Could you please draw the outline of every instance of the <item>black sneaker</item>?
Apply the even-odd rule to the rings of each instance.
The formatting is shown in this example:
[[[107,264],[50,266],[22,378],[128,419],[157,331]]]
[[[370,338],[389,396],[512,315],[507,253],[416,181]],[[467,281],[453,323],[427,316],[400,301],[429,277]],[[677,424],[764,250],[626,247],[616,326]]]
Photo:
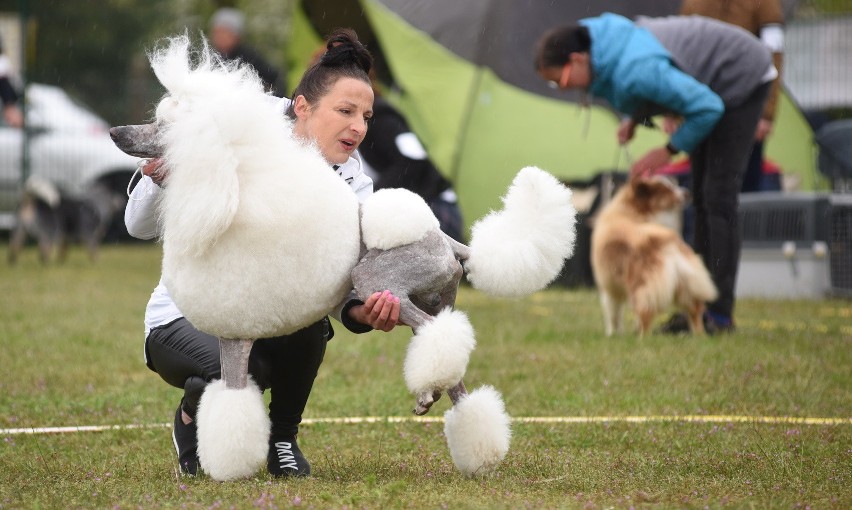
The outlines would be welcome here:
[[[653,330],[655,334],[686,334],[691,332],[688,317],[682,313],[675,313],[668,320]]]
[[[300,450],[294,436],[287,437],[270,438],[267,467],[270,474],[283,477],[292,476],[306,476],[310,475],[310,465]]]
[[[197,430],[195,420],[188,424],[183,423],[182,416],[182,405],[179,405],[176,411],[172,436],[175,448],[177,453],[179,466],[181,473],[191,476],[195,476],[198,471],[199,462],[197,454]]]

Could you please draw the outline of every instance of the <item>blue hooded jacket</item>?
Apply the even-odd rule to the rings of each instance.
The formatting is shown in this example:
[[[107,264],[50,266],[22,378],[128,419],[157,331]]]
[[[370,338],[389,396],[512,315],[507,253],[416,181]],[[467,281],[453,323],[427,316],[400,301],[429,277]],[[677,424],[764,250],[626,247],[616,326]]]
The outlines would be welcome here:
[[[604,98],[617,110],[638,120],[660,113],[673,113],[683,117],[683,122],[671,138],[672,145],[685,152],[692,152],[712,130],[724,112],[723,100],[707,86],[677,68],[672,60],[672,56],[648,30],[637,26],[626,18],[608,12],[598,17],[582,19],[580,23],[588,28],[591,39],[591,53],[592,81],[589,89],[593,95]]]

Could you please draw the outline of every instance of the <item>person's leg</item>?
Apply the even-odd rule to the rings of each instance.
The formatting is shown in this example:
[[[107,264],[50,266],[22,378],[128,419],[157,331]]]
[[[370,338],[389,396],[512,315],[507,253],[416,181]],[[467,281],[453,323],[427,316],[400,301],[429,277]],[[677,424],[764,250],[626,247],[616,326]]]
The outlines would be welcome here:
[[[763,191],[761,184],[763,173],[763,142],[759,141],[755,141],[753,145],[741,186],[741,192],[745,193]]]
[[[684,210],[684,227],[681,233],[685,241],[703,258],[707,250],[708,231],[707,226],[707,212],[704,197],[704,176],[706,172],[706,149],[705,144],[700,144],[690,155],[690,174],[688,178],[679,178],[677,184],[690,188],[691,194],[691,202]],[[666,334],[689,334],[691,330],[687,314],[680,312],[675,312],[667,320],[654,330],[655,333]]]
[[[186,318],[181,318],[169,324],[153,329],[146,340],[146,351],[148,366],[170,385],[184,389],[184,394],[175,416],[173,438],[178,455],[182,472],[194,475],[197,471],[197,435],[195,418],[200,400],[206,386],[210,381],[221,378],[219,338],[195,329]],[[269,388],[274,358],[278,350],[266,348],[265,343],[276,339],[255,342],[249,358],[249,373],[261,389]],[[269,344],[276,348],[279,343]],[[279,345],[286,345],[286,340]]]
[[[264,386],[268,384],[271,393],[269,406],[271,423],[271,431],[268,460],[268,469],[271,474],[279,476],[296,475],[309,475],[311,466],[301,453],[296,441],[300,422],[316,376],[323,359],[327,342],[330,337],[330,324],[326,318],[310,326],[285,337],[257,340],[255,348],[266,366]]]
[[[693,156],[696,161],[693,165],[694,177],[694,196],[696,212],[695,247],[702,257],[719,291],[719,298],[708,306],[708,313],[723,328],[732,326],[736,277],[739,263],[741,240],[738,221],[738,204],[742,178],[751,153],[754,132],[765,101],[768,86],[758,88],[743,105],[727,110],[714,129]]]
[[[184,390],[184,395],[176,411],[174,420],[173,439],[178,455],[181,471],[194,476],[198,471],[196,427],[194,421],[199,401],[207,382],[220,376],[219,342],[217,338],[197,330],[184,317],[169,324],[152,330],[146,341],[146,350],[149,367],[159,374],[164,381],[171,385]]]

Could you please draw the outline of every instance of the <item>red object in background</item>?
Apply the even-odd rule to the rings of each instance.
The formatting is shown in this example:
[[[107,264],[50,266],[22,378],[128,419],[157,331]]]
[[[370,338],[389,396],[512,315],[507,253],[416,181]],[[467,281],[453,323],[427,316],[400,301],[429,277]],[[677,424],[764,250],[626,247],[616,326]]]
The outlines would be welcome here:
[[[763,175],[774,175],[781,174],[781,169],[779,165],[772,161],[764,158],[762,166],[762,171]]]
[[[678,176],[688,174],[691,170],[690,160],[686,157],[670,163],[659,169],[658,174],[670,176]]]
[[[670,163],[659,170],[657,174],[671,176],[675,177],[684,175],[689,173],[691,169],[689,158],[683,158],[681,159]],[[779,165],[765,157],[762,166],[762,171],[763,175],[777,175],[781,173],[781,169]]]

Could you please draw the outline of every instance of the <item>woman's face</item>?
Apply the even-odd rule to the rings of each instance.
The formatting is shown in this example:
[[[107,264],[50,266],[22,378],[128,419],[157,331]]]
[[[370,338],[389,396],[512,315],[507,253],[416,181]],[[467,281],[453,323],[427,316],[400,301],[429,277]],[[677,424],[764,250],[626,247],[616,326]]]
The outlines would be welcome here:
[[[296,98],[294,108],[296,116],[294,131],[298,136],[316,142],[324,158],[331,164],[343,164],[359,146],[367,132],[367,121],[372,117],[374,95],[370,85],[358,79],[346,77],[338,80],[324,97],[311,104],[301,95]]]
[[[559,89],[561,90],[569,88],[571,85],[570,80],[572,67],[570,62],[561,66],[555,67],[547,67],[543,68],[539,71],[539,75],[545,80],[552,89]]]
[[[588,88],[591,82],[591,77],[589,57],[588,53],[571,53],[568,61],[562,66],[545,67],[539,70],[539,76],[548,82],[551,88],[563,90],[567,89],[584,88]]]

